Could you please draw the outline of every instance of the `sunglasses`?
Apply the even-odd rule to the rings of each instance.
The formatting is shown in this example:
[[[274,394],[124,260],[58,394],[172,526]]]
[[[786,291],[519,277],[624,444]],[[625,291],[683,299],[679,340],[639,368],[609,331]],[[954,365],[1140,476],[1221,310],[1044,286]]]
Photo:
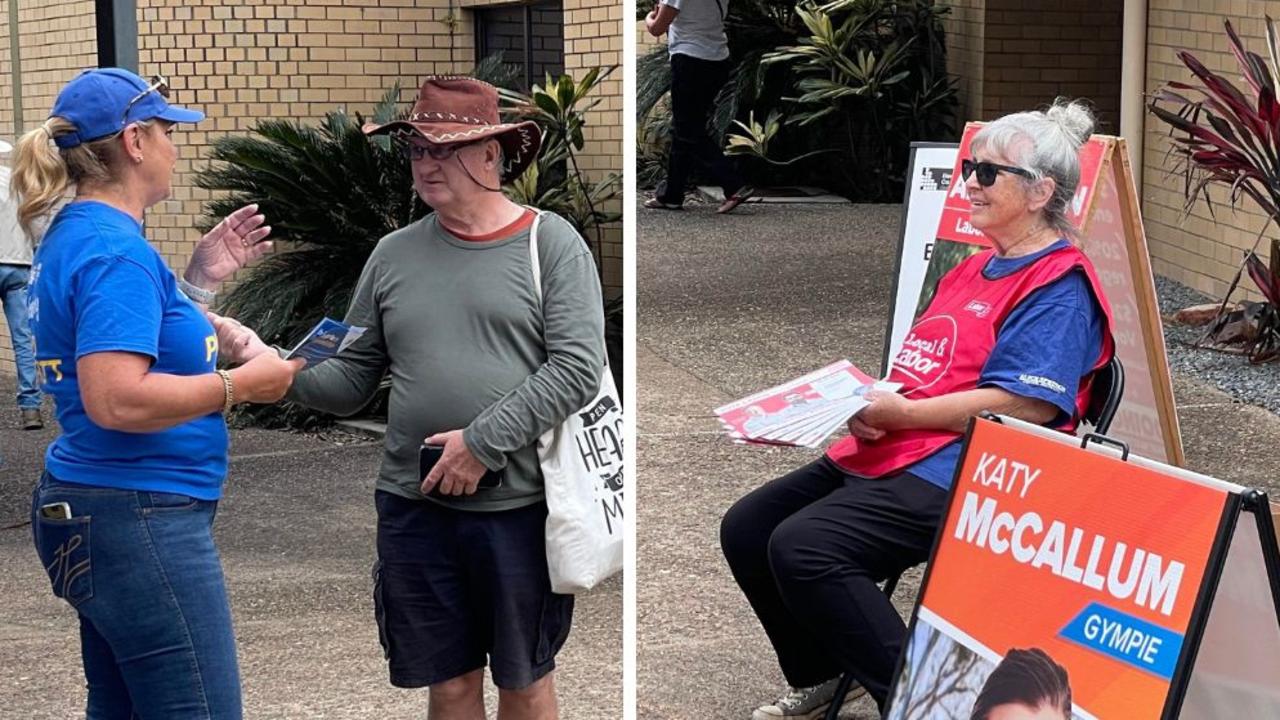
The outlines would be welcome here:
[[[170,95],[170,89],[166,79],[162,76],[158,75],[151,76],[151,84],[144,89],[130,100],[127,104],[122,115],[121,122],[122,131],[127,124],[127,118],[130,111],[133,106],[153,92],[159,93],[163,98],[168,99]]]
[[[1003,165],[987,162],[978,162],[971,159],[964,159],[961,164],[962,178],[966,181],[976,173],[979,185],[983,187],[989,187],[995,184],[998,172],[1006,172],[1016,174],[1031,179],[1035,178],[1034,174],[1025,169],[1014,166]]]
[[[443,144],[428,144],[424,145],[411,142],[405,142],[403,148],[403,154],[413,161],[419,161],[427,157],[440,161],[447,160],[463,148],[477,143],[474,142]]]

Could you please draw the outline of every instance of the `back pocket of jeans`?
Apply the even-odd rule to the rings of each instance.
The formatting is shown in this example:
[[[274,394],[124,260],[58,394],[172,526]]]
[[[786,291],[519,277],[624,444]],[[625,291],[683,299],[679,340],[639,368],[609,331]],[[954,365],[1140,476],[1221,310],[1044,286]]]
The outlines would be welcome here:
[[[60,520],[40,517],[36,519],[35,540],[37,551],[45,567],[54,595],[65,600],[74,607],[93,597],[90,544],[90,516]]]

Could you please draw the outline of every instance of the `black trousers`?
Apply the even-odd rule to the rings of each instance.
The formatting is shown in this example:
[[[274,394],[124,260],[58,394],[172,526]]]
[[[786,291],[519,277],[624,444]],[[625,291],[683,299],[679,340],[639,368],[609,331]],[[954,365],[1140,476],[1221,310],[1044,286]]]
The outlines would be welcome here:
[[[927,560],[947,502],[948,492],[907,472],[873,481],[848,474],[825,456],[751,492],[732,506],[721,522],[721,546],[733,574],[763,625],[789,684],[798,688],[816,685],[849,671],[883,708],[907,631],[892,603],[875,584],[894,574]]]
[[[722,187],[727,197],[741,189],[743,183],[719,147],[708,134],[707,124],[716,96],[728,79],[730,61],[709,61],[681,54],[671,56],[672,76],[671,105],[673,124],[673,135],[667,177],[658,194],[660,201],[675,204],[682,203],[688,179],[696,164],[702,165],[709,174],[713,183]]]

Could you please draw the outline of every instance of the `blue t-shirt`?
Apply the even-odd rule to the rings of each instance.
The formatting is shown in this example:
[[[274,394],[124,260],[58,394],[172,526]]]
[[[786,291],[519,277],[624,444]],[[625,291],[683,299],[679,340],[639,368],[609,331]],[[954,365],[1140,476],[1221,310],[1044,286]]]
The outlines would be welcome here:
[[[1016,395],[1046,401],[1059,408],[1059,414],[1050,424],[1059,424],[1075,412],[1075,400],[1081,378],[1089,373],[1102,350],[1104,317],[1084,273],[1076,270],[1032,293],[1013,309],[997,333],[996,343],[980,375],[978,387],[998,387]],[[959,439],[904,470],[946,489],[950,488],[960,457],[961,443]],[[993,257],[983,270],[984,278],[996,279],[1010,275],[1049,253],[1066,246],[1068,241],[1060,240],[1045,249],[1025,256],[1010,258]]]
[[[27,308],[35,338],[37,366],[44,391],[53,396],[62,433],[46,450],[46,469],[57,479],[73,483],[128,489],[178,493],[206,500],[219,499],[227,465],[228,435],[224,418],[216,412],[161,431],[132,433],[101,428],[90,419],[83,404],[77,373],[77,360],[96,352],[128,352],[150,357],[151,372],[179,375],[198,375],[214,372],[217,359],[216,333],[202,311],[178,290],[175,276],[143,236],[140,224],[132,216],[98,201],[77,201],[66,206],[55,218],[34,257]]]

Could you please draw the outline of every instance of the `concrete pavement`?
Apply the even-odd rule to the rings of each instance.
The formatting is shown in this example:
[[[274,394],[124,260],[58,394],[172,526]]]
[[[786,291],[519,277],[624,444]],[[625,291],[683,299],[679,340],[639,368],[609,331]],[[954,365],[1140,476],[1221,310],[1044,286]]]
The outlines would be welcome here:
[[[723,438],[712,408],[844,357],[871,373],[880,367],[900,221],[901,206],[834,205],[766,206],[747,204],[729,216],[716,216],[707,205],[680,212],[638,211],[637,289],[638,455],[638,681],[640,719],[746,720],[757,705],[775,699],[785,684],[763,632],[731,577],[718,550],[718,523],[725,510],[742,494],[818,455],[812,450],[736,446]],[[1175,376],[1175,392],[1188,464],[1194,470],[1275,493],[1280,487],[1280,456],[1268,449],[1280,446],[1280,419],[1265,410],[1232,402],[1231,398],[1188,377]],[[906,575],[894,600],[908,614],[921,578],[918,570]],[[865,698],[846,710],[846,718],[877,718],[874,704]]]
[[[381,451],[379,442],[343,433],[315,436],[260,430],[233,430],[231,471],[216,528],[235,621],[247,718],[287,719],[322,718],[394,720],[426,717],[426,690],[399,690],[389,685],[372,614],[370,573],[374,544],[373,481]],[[75,613],[50,593],[48,582],[31,546],[29,525],[0,530],[0,718],[47,720],[83,717],[84,691]],[[617,576],[596,591],[578,598],[573,629],[559,660],[558,683],[563,719],[580,720],[621,717],[621,578]],[[43,432],[17,431],[16,413],[0,410],[0,528],[25,522],[45,445],[55,436],[52,424]],[[0,377],[0,398],[12,398],[12,380]],[[490,718],[494,716],[496,696],[489,687]]]

